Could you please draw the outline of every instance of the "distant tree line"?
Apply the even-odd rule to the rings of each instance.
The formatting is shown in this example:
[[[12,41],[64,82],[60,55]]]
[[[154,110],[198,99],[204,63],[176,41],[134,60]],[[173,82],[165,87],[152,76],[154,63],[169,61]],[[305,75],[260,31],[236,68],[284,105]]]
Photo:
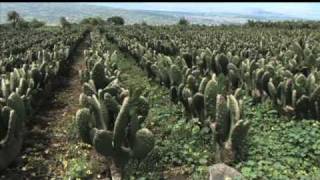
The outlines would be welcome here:
[[[28,22],[23,19],[20,15],[20,14],[15,11],[11,11],[7,13],[8,20],[11,24],[13,28],[21,29],[24,28],[36,28],[41,27],[45,25],[45,22],[40,21],[36,19],[31,20],[33,21]],[[112,16],[105,20],[104,20],[100,17],[90,17],[82,19],[79,23],[81,25],[93,26],[104,25],[124,25],[125,21],[123,17],[119,16]],[[59,21],[60,25],[63,29],[67,29],[71,27],[72,23],[69,22],[66,17],[60,17]],[[187,26],[191,23],[185,18],[183,17],[176,23],[180,26]],[[142,25],[147,26],[147,24],[144,20],[141,24]]]
[[[29,21],[24,20],[24,19],[18,12],[14,11],[11,11],[7,13],[7,19],[13,28],[18,29],[37,28],[41,27],[46,25],[46,23],[42,21],[40,21],[34,18],[33,20]],[[107,19],[108,20],[104,20],[100,17],[90,17],[82,19],[79,23],[79,24],[84,25],[88,25],[93,26],[110,24],[115,25],[123,25],[125,24],[125,20],[120,16],[112,16]],[[64,29],[70,28],[73,24],[69,22],[66,17],[60,17],[59,22],[61,27]]]
[[[291,29],[300,28],[315,29],[320,28],[320,21],[260,21],[248,20],[244,26],[250,27],[271,28],[284,28]],[[18,12],[14,11],[7,12],[7,19],[10,23],[13,28],[17,29],[38,28],[46,25],[46,23],[38,20],[34,18],[30,21],[26,21]],[[95,26],[102,25],[124,25],[125,21],[123,17],[119,16],[112,16],[105,20],[100,17],[90,17],[82,19],[79,23],[81,25]],[[64,17],[60,17],[60,24],[63,29],[71,28],[72,24]],[[181,17],[177,23],[178,26],[185,27],[191,24],[185,17]],[[141,25],[147,26],[146,22],[143,21]]]
[[[250,27],[254,27],[271,28],[284,28],[291,29],[300,28],[315,29],[320,28],[320,21],[260,21],[248,20],[246,24],[245,25]]]
[[[24,18],[20,16],[20,14],[15,11],[11,11],[7,13],[7,19],[11,24],[13,28],[21,29],[32,28],[37,28],[41,27],[45,25],[45,22],[41,21],[38,20],[34,18],[33,20],[29,21],[24,20]]]
[[[107,22],[115,25],[124,25],[125,21],[124,20],[121,16],[114,16],[109,18],[108,17]]]
[[[180,18],[180,19],[178,23],[178,25],[185,26],[189,25],[190,24],[188,20],[184,17]]]

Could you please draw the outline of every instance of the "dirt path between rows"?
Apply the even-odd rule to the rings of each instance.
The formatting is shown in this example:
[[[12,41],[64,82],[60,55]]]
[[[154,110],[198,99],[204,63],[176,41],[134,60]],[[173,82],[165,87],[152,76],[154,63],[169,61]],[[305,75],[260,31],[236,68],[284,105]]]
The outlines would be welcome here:
[[[71,58],[72,64],[71,64],[67,73],[62,75],[58,79],[59,84],[58,84],[52,96],[46,100],[32,119],[30,123],[26,124],[28,129],[21,154],[16,163],[12,164],[0,177],[0,179],[61,179],[66,178],[66,170],[73,157],[82,156],[86,153],[90,153],[90,147],[80,147],[80,144],[72,143],[70,139],[75,134],[70,134],[74,125],[72,126],[74,116],[78,108],[78,102],[79,96],[82,90],[78,73],[78,70],[83,69],[85,65],[83,51],[90,46],[88,34],[83,41],[79,44]]]

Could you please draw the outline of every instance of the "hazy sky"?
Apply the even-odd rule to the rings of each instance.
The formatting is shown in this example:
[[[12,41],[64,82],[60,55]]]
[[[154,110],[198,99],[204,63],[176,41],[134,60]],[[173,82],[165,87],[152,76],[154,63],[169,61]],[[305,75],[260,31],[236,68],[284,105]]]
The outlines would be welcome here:
[[[305,18],[316,19],[320,20],[320,3],[92,3],[92,4],[109,6],[111,7],[127,9],[150,10],[160,10],[173,11],[196,12],[221,12],[249,14],[254,10],[261,10],[275,13],[279,13],[290,16],[295,17]]]

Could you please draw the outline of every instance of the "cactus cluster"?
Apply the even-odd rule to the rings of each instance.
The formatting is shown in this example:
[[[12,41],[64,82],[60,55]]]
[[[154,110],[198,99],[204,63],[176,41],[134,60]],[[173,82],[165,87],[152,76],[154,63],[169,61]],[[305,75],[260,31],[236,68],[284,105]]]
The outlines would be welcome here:
[[[87,64],[94,64],[93,66],[87,65],[87,69],[80,72],[83,78],[83,92],[79,99],[81,108],[77,112],[75,118],[78,125],[79,135],[84,142],[92,145],[98,153],[106,157],[111,158],[118,168],[123,169],[130,159],[142,159],[146,157],[153,148],[155,143],[154,136],[150,130],[141,126],[148,114],[149,106],[147,99],[141,95],[141,89],[131,88],[127,90],[121,87],[119,80],[119,72],[113,63],[117,60],[116,54],[107,52],[103,55],[103,59],[100,55],[94,53],[94,51],[104,52],[101,46],[93,46],[91,53],[86,52]],[[104,44],[97,39],[93,39],[93,44]],[[91,62],[95,60],[91,56],[95,56],[96,62]],[[84,75],[87,70],[89,76]]]
[[[249,126],[248,122],[240,119],[240,112],[239,101],[232,95],[227,95],[234,93],[239,99],[242,95],[242,89],[238,87],[241,83],[241,71],[237,65],[240,64],[239,59],[232,56],[230,52],[228,54],[212,52],[208,48],[202,51],[200,56],[195,55],[196,51],[183,51],[181,56],[173,57],[166,56],[160,53],[156,54],[145,47],[144,53],[136,53],[137,44],[132,40],[121,39],[121,36],[118,40],[119,46],[127,52],[133,55],[137,60],[140,66],[145,69],[149,76],[162,85],[166,86],[170,91],[171,100],[175,103],[180,103],[183,105],[187,119],[198,119],[202,126],[209,126],[213,124],[217,128],[212,128],[214,135],[214,140],[218,148],[214,150],[217,155],[217,161],[221,160],[229,163],[242,154],[241,147],[246,136]],[[223,154],[227,152],[233,153],[231,157]],[[228,97],[228,102],[222,102],[224,97]],[[221,128],[224,128],[223,133]]]
[[[213,132],[214,136],[214,140],[216,144],[215,157],[216,155],[216,161],[221,161],[227,163],[232,163],[235,159],[239,159],[243,155],[242,148],[249,129],[249,123],[247,120],[241,119],[241,107],[234,95],[228,95],[227,98],[220,94],[218,94],[216,98],[216,118],[214,122],[212,122],[210,126]]]
[[[133,92],[123,97],[123,100],[121,104],[114,99],[108,99],[113,97],[107,93],[104,96],[104,100],[98,99],[94,94],[93,97],[87,96],[89,103],[85,106],[77,111],[76,118],[78,125],[79,133],[83,141],[94,146],[97,152],[107,157],[111,157],[119,168],[123,168],[130,158],[143,159],[153,149],[154,143],[154,138],[152,132],[145,128],[141,128],[141,125],[146,117],[146,114],[141,112],[148,112],[148,104],[142,96]],[[141,100],[146,106],[139,107]]]
[[[271,30],[263,30],[255,36],[251,36],[252,31],[248,30],[237,32],[237,28],[231,28],[226,31],[218,28],[216,29],[193,27],[188,31],[183,33],[176,27],[165,27],[149,28],[142,26],[130,26],[107,34],[109,39],[113,39],[123,50],[135,56],[138,64],[147,71],[149,77],[153,78],[170,89],[171,99],[176,103],[180,101],[185,107],[188,117],[191,117],[190,105],[186,102],[191,102],[192,96],[199,91],[203,94],[208,76],[215,74],[225,89],[225,94],[229,94],[240,88],[246,91],[247,95],[251,96],[255,102],[261,102],[265,100],[270,99],[281,114],[286,115],[294,116],[299,119],[304,118],[319,119],[318,106],[319,102],[316,97],[309,101],[312,92],[316,90],[315,86],[298,87],[294,82],[297,75],[300,76],[300,81],[308,77],[312,82],[312,75],[315,84],[319,83],[319,58],[320,48],[317,44],[318,40],[315,36],[308,34],[311,32],[299,31],[289,31],[283,30],[279,31]],[[175,55],[170,54],[167,49],[162,47],[168,46],[169,38],[172,42],[170,46],[178,49]],[[280,35],[286,38],[278,38],[272,35]],[[310,108],[304,109],[307,105]],[[137,38],[128,38],[133,36]],[[266,43],[269,38],[270,42]]]
[[[25,104],[23,100],[24,97],[19,97],[21,96],[13,91],[6,100],[6,105],[1,107],[0,126],[0,160],[1,158],[0,167],[1,170],[7,167],[15,158],[19,153],[21,149],[22,145],[24,128],[25,122],[27,118],[26,113],[26,109]]]
[[[63,33],[59,32],[42,30],[40,31],[28,31],[25,37],[24,32],[19,32],[10,39],[10,32],[6,40],[8,46],[0,50],[0,101],[0,106],[1,110],[0,117],[0,170],[4,169],[12,163],[20,152],[24,136],[26,122],[33,114],[35,108],[38,107],[40,100],[43,99],[43,95],[48,95],[51,90],[54,79],[61,71],[61,63],[67,63],[71,50],[79,41],[82,36],[82,32],[71,32],[67,31]],[[26,42],[16,43],[10,43],[16,40],[21,40]],[[68,37],[60,39],[60,35]]]

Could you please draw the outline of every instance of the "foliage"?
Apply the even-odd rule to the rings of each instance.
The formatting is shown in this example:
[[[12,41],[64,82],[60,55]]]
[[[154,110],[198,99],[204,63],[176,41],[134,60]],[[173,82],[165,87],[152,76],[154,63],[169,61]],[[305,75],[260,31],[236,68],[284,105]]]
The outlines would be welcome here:
[[[83,25],[90,25],[94,26],[101,25],[105,24],[105,21],[100,17],[88,17],[90,18],[85,18],[80,21],[80,24]]]
[[[42,21],[40,21],[34,18],[30,23],[29,21],[29,26],[32,28],[39,28],[45,26],[46,23]]]
[[[148,24],[144,21],[142,21],[141,25],[143,26],[147,26]]]
[[[125,23],[124,19],[122,18],[124,17],[118,16],[113,16],[107,19],[108,24],[109,23],[111,23],[115,25],[124,25]]]
[[[263,178],[272,179],[317,179],[320,177],[319,158],[320,148],[319,144],[320,134],[319,130],[320,124],[318,121],[303,120],[298,122],[284,117],[280,117],[272,108],[271,102],[266,102],[260,105],[246,108],[246,117],[250,119],[251,125],[252,127],[249,132],[247,144],[248,151],[248,155],[246,160],[242,162],[238,162],[236,166],[247,179],[259,179]],[[249,105],[253,102],[250,98],[245,101]]]
[[[16,23],[16,27],[19,29],[26,29],[30,27],[30,23],[26,21],[22,18],[20,18],[20,20]]]
[[[11,22],[14,28],[16,28],[17,23],[21,20],[20,15],[15,11],[9,11],[7,14],[7,20]]]
[[[180,25],[184,26],[189,25],[189,21],[185,18],[184,17],[179,20],[178,25]]]
[[[289,20],[277,22],[275,21],[269,21],[263,22],[265,21],[260,21],[248,20],[248,23],[247,21],[246,26],[252,27],[267,28],[282,28],[289,29],[291,30],[296,28],[303,29],[316,29],[320,27],[320,25],[318,21],[310,21],[312,20],[304,21],[287,21]]]
[[[70,22],[69,23],[65,17],[60,17],[60,24],[63,29],[68,28],[70,28],[71,25]]]

